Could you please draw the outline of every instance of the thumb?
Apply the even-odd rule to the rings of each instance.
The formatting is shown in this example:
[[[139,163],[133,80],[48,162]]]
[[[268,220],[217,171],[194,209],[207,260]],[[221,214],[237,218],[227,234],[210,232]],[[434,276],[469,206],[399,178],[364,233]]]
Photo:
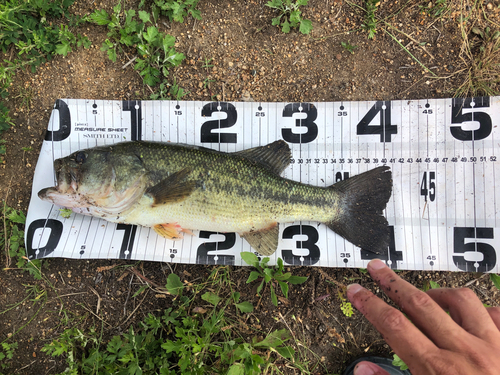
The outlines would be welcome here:
[[[354,369],[354,375],[389,375],[389,373],[381,368],[377,365],[373,363],[365,361],[362,361],[357,364]]]

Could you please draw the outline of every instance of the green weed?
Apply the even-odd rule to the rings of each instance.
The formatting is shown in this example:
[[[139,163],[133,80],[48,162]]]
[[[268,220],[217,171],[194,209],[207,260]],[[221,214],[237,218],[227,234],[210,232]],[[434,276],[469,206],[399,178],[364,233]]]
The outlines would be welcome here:
[[[500,80],[500,30],[493,30],[488,27],[481,29],[477,27],[472,27],[471,32],[477,36],[470,43],[468,39],[464,39],[464,49],[469,65],[464,82],[457,90],[455,96],[469,96],[473,97],[485,95],[486,96],[493,96],[499,94]]]
[[[83,46],[87,49],[91,44],[90,40],[85,36],[73,34],[68,27],[74,27],[86,19],[68,15],[68,8],[76,0],[5,0],[0,3],[0,49],[4,54],[9,50],[13,57],[11,60],[4,60],[0,65],[0,97],[5,100],[9,93],[10,86],[17,70],[29,67],[33,73],[39,65],[51,59],[55,55],[59,54],[66,55],[75,47]],[[0,101],[0,134],[14,125],[8,109],[4,104]],[[57,27],[50,21],[64,17],[68,23]],[[0,149],[0,163],[4,161],[1,155],[5,153],[5,149]],[[31,98],[24,104],[29,106]]]
[[[272,19],[272,25],[275,26],[277,25],[281,27],[282,32],[289,33],[292,28],[299,27],[299,31],[303,34],[309,34],[313,28],[311,20],[302,19],[302,12],[300,9],[301,6],[306,6],[309,0],[296,0],[294,3],[293,0],[271,0],[266,3],[268,7],[279,10],[279,15]]]
[[[358,47],[356,45],[352,45],[348,42],[341,42],[341,46],[345,49],[352,54],[354,54],[354,50]]]
[[[393,357],[392,365],[400,368],[401,372],[402,371],[408,370],[408,367],[402,359],[396,354],[394,354]]]
[[[239,293],[232,292],[228,267],[220,267],[214,269],[205,283],[196,285],[185,285],[176,274],[170,274],[167,279],[166,289],[175,297],[169,308],[164,311],[162,316],[156,316],[150,313],[136,328],[130,326],[127,332],[112,338],[107,344],[103,343],[99,333],[93,328],[87,334],[76,328],[68,329],[57,339],[43,347],[43,351],[55,357],[65,355],[68,368],[64,373],[100,374],[212,374],[216,373],[237,374],[259,374],[268,370],[277,371],[275,363],[277,358],[293,359],[295,353],[294,349],[284,344],[290,337],[287,330],[276,330],[259,339],[255,337],[248,343],[231,328],[240,323],[230,318],[229,306],[236,304],[240,311],[246,310],[252,304],[239,302]],[[222,292],[228,287],[231,291],[229,297]],[[201,294],[201,301],[195,297]]]
[[[0,374],[4,373],[2,371],[6,370],[10,368],[10,364],[6,362],[12,359],[14,355],[14,351],[16,350],[18,346],[17,342],[10,344],[6,342],[2,342],[4,343],[1,343],[0,358]]]
[[[101,50],[107,52],[109,58],[114,62],[116,61],[118,52],[122,53],[127,48],[135,48],[136,54],[134,69],[137,70],[142,77],[144,83],[150,86],[154,86],[161,82],[163,77],[168,77],[170,68],[180,65],[185,58],[184,54],[177,52],[174,46],[176,37],[160,32],[153,22],[149,13],[140,10],[137,14],[134,9],[122,11],[120,3],[113,8],[113,13],[109,14],[104,10],[97,10],[89,16],[93,22],[99,25],[104,25],[108,27],[108,37],[103,44]]]
[[[185,91],[183,88],[179,87],[174,76],[174,82],[171,84],[164,80],[159,86],[158,90],[154,93],[150,95],[150,99],[155,100],[165,100],[169,99],[180,100],[185,96],[189,94],[189,91]]]
[[[452,6],[447,4],[447,0],[437,0],[433,3],[431,0],[427,5],[419,5],[420,11],[429,15],[435,18],[439,18],[442,17],[448,13],[452,8]]]
[[[354,311],[352,305],[347,299],[346,297],[347,289],[348,288],[344,287],[338,290],[338,297],[340,301],[340,308],[342,312],[345,316],[350,317],[354,314]]]
[[[373,39],[376,33],[376,30],[378,25],[378,21],[375,15],[377,9],[380,4],[380,0],[365,0],[365,12],[366,12],[364,20],[362,27],[364,29],[368,32],[368,38]]]
[[[171,21],[184,22],[184,17],[190,15],[196,19],[201,20],[201,15],[200,11],[195,8],[200,0],[154,0],[152,7],[153,14],[161,14],[167,17]]]
[[[308,277],[294,276],[289,272],[283,273],[284,269],[283,259],[278,258],[277,265],[274,269],[267,266],[267,264],[271,258],[265,257],[260,262],[258,258],[253,252],[242,252],[241,255],[243,260],[248,264],[256,268],[258,271],[252,271],[249,276],[246,283],[249,283],[260,278],[262,279],[257,289],[257,294],[259,295],[265,285],[269,284],[272,303],[277,307],[278,301],[275,289],[276,283],[279,285],[284,297],[288,299],[288,292],[289,288],[288,283],[293,284],[303,284],[307,279]]]
[[[6,202],[2,202],[2,215],[3,225],[0,229],[0,247],[4,248],[6,256],[6,268],[10,268],[13,258],[17,268],[26,270],[36,279],[41,280],[41,275],[40,270],[41,264],[41,260],[34,260],[28,263],[26,256],[26,251],[24,245],[24,231],[19,227],[25,225],[26,218],[23,212],[19,210],[16,210],[7,206]]]
[[[491,281],[492,281],[495,287],[500,290],[500,275],[496,274],[490,274],[489,276]]]

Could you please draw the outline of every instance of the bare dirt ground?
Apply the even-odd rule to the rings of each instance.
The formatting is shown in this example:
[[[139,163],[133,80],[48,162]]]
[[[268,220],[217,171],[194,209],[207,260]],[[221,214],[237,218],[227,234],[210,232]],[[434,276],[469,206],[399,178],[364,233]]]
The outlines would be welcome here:
[[[376,15],[388,23],[382,24],[372,41],[361,27],[365,12],[345,1],[312,0],[304,10],[304,17],[313,21],[312,34],[303,35],[295,31],[285,35],[270,23],[275,13],[260,0],[206,0],[199,3],[203,20],[187,18],[184,23],[160,23],[161,30],[177,37],[176,49],[186,55],[185,63],[171,72],[179,85],[190,93],[182,100],[263,101],[311,102],[345,100],[392,100],[452,97],[465,80],[473,62],[467,55],[463,34],[467,36],[472,58],[480,53],[481,38],[471,32],[472,26],[483,27],[500,23],[499,0],[486,2],[479,8],[463,2],[451,7],[445,16],[436,19],[421,11],[429,2],[382,1]],[[67,327],[77,323],[81,329],[104,325],[104,339],[128,330],[128,326],[141,321],[149,313],[159,313],[171,303],[171,298],[161,298],[151,292],[131,297],[145,282],[121,261],[84,261],[60,259],[43,260],[43,271],[52,286],[45,281],[36,281],[27,273],[12,269],[0,271],[0,311],[24,299],[27,286],[37,284],[49,294],[43,309],[28,301],[0,316],[0,342],[14,333],[19,344],[10,369],[17,374],[51,374],[63,371],[66,364],[41,352],[42,346],[55,338]],[[0,196],[12,207],[26,211],[30,200],[32,176],[53,105],[58,98],[119,99],[148,99],[151,92],[131,65],[121,68],[134,56],[120,55],[115,64],[99,49],[106,36],[106,28],[85,23],[78,31],[88,36],[93,43],[89,50],[79,49],[64,57],[60,56],[38,68],[35,73],[19,71],[11,88],[8,104],[16,126],[4,134],[7,150],[4,164],[0,166]],[[292,287],[289,300],[282,300],[275,309],[267,292],[260,302],[252,288],[245,284],[250,270],[233,267],[230,271],[236,289],[257,307],[246,323],[266,332],[283,327],[286,320],[292,331],[310,350],[308,360],[322,363],[316,373],[341,373],[348,363],[359,356],[373,354],[391,356],[391,350],[358,311],[350,319],[341,313],[337,291],[354,280],[383,296],[371,279],[357,269],[293,268],[293,274],[310,276],[304,285]],[[444,287],[470,287],[488,304],[498,306],[500,299],[498,292],[485,275],[469,273],[432,272],[400,272],[402,277],[422,289],[425,280],[432,280]],[[163,263],[141,262],[133,267],[147,279],[163,286],[170,271]],[[213,268],[209,266],[177,265],[173,270],[184,281],[194,283],[206,277]],[[115,3],[108,0],[100,2],[80,0],[70,8],[75,14],[84,15],[102,7],[110,12]],[[392,32],[412,55],[436,75],[430,74],[382,29]],[[341,41],[356,46],[353,54],[341,46]],[[207,89],[202,83],[207,79],[213,81]],[[212,59],[209,68],[203,67],[207,59]],[[32,151],[23,151],[22,147],[31,147]],[[128,2],[123,7],[137,6]]]

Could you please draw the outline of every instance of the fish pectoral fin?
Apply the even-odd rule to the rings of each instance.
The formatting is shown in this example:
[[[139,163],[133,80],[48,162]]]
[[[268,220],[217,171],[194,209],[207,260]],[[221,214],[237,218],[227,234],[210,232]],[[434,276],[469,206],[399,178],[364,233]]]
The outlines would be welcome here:
[[[192,232],[181,227],[176,223],[168,223],[164,224],[158,224],[154,226],[153,225],[153,230],[159,235],[165,238],[172,240],[178,240],[183,238],[182,232],[190,234],[192,234]]]
[[[246,240],[251,246],[254,249],[260,254],[266,256],[272,255],[276,251],[278,246],[279,234],[279,228],[276,222],[274,225],[268,228],[262,230],[256,231],[252,231],[240,234],[240,236]]]
[[[185,180],[191,171],[191,168],[186,168],[174,173],[161,181],[157,184],[147,189],[145,193],[149,195],[153,198],[153,207],[166,204],[180,202],[189,196],[196,187],[196,181],[190,180]]]
[[[290,164],[290,160],[292,156],[290,148],[286,142],[281,139],[270,144],[236,152],[234,154],[244,157],[260,164],[267,168],[277,175],[281,175],[284,170]]]

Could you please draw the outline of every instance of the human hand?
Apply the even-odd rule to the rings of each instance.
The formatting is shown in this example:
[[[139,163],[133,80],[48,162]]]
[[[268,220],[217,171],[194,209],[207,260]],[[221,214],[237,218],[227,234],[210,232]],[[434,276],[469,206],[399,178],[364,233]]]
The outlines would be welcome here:
[[[412,375],[471,375],[476,374],[491,375],[500,373],[500,308],[496,307],[485,308],[473,291],[467,288],[458,289],[440,288],[424,292],[403,280],[382,261],[377,259],[370,262],[367,268],[372,277],[386,294],[395,302],[408,317],[398,310],[392,307],[358,284],[348,285],[347,296],[353,305],[371,322],[398,356],[408,365]],[[374,364],[367,362],[359,362],[354,371],[354,375],[384,375],[389,374]]]

